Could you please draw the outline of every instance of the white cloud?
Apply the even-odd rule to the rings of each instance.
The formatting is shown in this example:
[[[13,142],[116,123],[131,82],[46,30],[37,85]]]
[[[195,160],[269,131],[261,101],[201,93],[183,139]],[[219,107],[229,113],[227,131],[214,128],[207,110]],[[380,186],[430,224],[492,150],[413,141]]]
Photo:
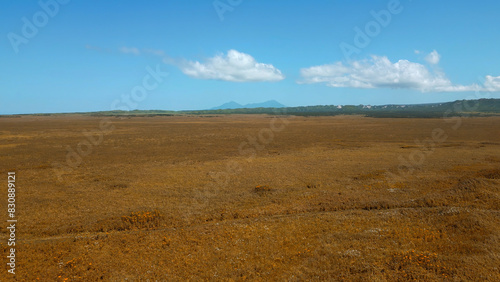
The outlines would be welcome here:
[[[165,56],[165,52],[163,50],[151,49],[143,49],[143,52],[149,54],[162,57]]]
[[[436,50],[434,50],[426,56],[425,59],[428,63],[434,65],[439,63],[441,56]]]
[[[284,76],[279,69],[270,64],[259,63],[250,55],[233,50],[229,50],[227,55],[220,54],[208,59],[204,63],[188,61],[178,65],[182,72],[189,76],[200,79],[212,79],[239,82],[274,81],[278,81],[284,79]]]
[[[488,75],[487,74],[484,84],[484,88],[488,91],[493,91],[491,92],[500,91],[500,76],[495,77]]]
[[[354,61],[347,65],[339,62],[333,64],[317,66],[301,69],[301,75],[304,79],[298,83],[324,83],[328,86],[333,87],[372,88],[386,88],[415,89],[424,92],[448,92],[473,91],[482,89],[477,84],[467,86],[459,85],[454,85],[443,73],[436,71],[432,72],[423,65],[405,60],[399,60],[393,64],[387,57],[373,56],[368,60]],[[497,87],[500,81],[493,77],[489,80],[492,87]]]
[[[415,55],[416,54],[420,54],[422,52],[418,50],[414,50]]]
[[[122,47],[118,50],[121,52],[125,54],[129,54],[140,55],[141,52],[140,52],[138,48],[132,47]]]

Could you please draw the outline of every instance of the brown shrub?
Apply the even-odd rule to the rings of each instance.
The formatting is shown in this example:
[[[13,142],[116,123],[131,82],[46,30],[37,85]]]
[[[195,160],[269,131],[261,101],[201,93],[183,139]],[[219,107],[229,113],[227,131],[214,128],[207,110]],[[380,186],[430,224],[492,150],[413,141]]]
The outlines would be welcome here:
[[[272,191],[272,190],[269,186],[265,185],[257,185],[256,187],[255,185],[254,192],[259,193],[263,193]]]
[[[489,179],[500,179],[500,169],[486,169],[479,171],[476,175],[479,177],[483,177]]]
[[[122,216],[121,219],[124,224],[126,229],[149,229],[159,227],[163,217],[157,209],[153,211],[147,211],[133,212],[128,216]]]

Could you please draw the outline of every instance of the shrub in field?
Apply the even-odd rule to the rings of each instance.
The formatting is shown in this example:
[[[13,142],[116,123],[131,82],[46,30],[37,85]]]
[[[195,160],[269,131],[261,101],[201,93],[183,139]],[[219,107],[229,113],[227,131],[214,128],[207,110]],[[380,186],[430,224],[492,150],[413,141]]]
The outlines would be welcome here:
[[[272,190],[269,186],[265,185],[257,185],[254,190],[257,194],[258,193],[268,192]]]
[[[124,224],[126,229],[147,229],[154,228],[159,226],[163,217],[157,209],[153,211],[147,211],[133,212],[128,216],[122,216],[122,221]]]

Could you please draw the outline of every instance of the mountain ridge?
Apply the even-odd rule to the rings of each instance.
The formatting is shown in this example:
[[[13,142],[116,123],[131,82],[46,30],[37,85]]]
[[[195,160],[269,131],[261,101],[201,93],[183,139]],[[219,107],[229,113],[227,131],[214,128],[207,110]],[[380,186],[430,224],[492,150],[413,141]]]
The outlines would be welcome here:
[[[258,103],[251,103],[243,105],[233,101],[228,102],[216,107],[211,108],[208,110],[218,110],[237,109],[242,109],[247,108],[245,109],[258,108],[281,108],[286,106],[280,103],[275,100],[269,100],[264,102]]]
[[[210,114],[261,114],[311,116],[353,115],[361,115],[371,117],[390,117],[401,118],[410,117],[435,118],[453,116],[500,116],[500,99],[496,98],[483,98],[472,100],[457,100],[449,102],[445,102],[418,104],[396,104],[374,105],[322,105],[308,106],[282,107],[278,110],[274,107],[262,107],[262,103],[242,105],[235,102],[228,102],[229,106],[238,104],[242,107],[253,106],[254,108],[221,109],[199,110],[183,110],[179,111],[167,110],[137,110],[125,111],[121,110],[89,112],[45,113],[21,114],[6,115],[0,114],[0,118],[6,117],[39,116],[78,114],[96,116],[167,116],[193,114],[193,115]]]

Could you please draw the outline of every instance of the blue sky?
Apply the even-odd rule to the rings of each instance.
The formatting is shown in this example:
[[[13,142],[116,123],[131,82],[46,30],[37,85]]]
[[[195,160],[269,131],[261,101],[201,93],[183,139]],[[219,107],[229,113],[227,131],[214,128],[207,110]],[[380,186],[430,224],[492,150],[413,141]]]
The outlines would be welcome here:
[[[427,1],[421,0],[347,1],[323,0],[311,1],[233,0],[95,1],[59,0],[23,1],[5,0],[0,5],[0,114],[99,111],[118,109],[152,109],[179,110],[211,108],[232,100],[244,104],[274,99],[288,106],[338,104],[397,104],[437,102],[486,97],[500,99],[500,16],[500,2],[491,0],[478,2],[466,1]]]

